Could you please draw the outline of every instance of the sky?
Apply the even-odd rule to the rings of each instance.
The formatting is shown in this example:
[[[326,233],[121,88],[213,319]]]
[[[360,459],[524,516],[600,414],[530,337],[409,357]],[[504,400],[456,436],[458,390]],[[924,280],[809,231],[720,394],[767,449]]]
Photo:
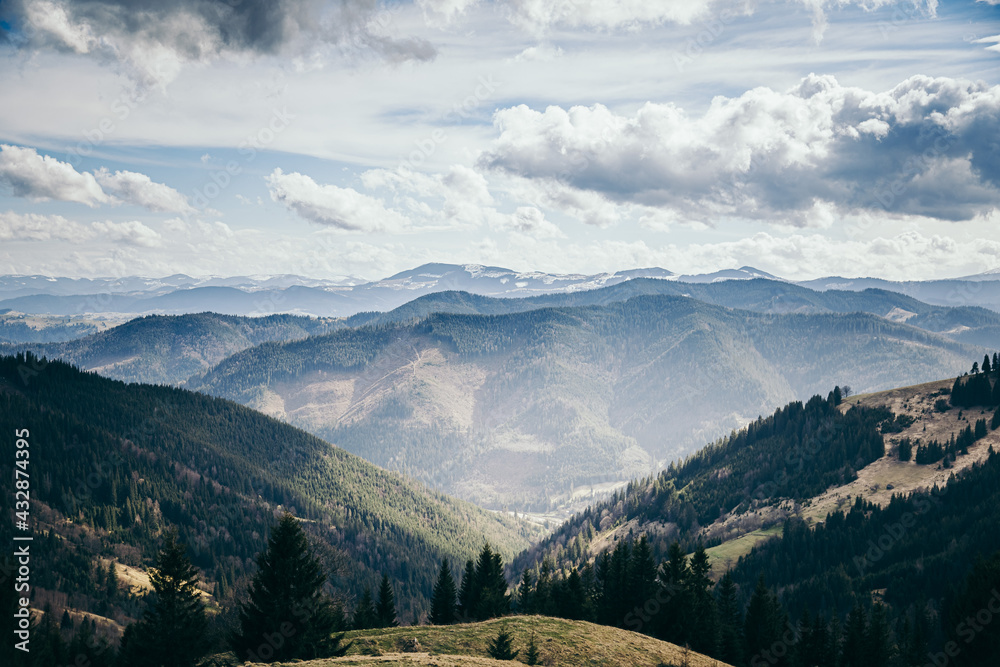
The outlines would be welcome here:
[[[376,279],[429,262],[489,264],[524,271],[591,273],[657,266],[679,273],[699,273],[750,265],[792,280],[832,276],[920,280],[954,277],[1000,269],[1000,0],[760,0],[424,0],[380,3],[367,0],[0,0],[0,273],[80,277],[296,274],[311,277]]]

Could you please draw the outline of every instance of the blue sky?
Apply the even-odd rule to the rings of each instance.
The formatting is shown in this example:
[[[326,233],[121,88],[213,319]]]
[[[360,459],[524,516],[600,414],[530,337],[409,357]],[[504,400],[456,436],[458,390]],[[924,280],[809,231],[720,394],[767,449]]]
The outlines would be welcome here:
[[[0,86],[0,272],[79,276],[280,274],[376,278],[429,261],[496,264],[520,270],[590,273],[656,265],[687,274],[749,264],[791,278],[870,275],[894,279],[927,279],[971,274],[1000,267],[1000,7],[989,2],[668,1],[603,3],[592,0],[426,0],[416,3],[214,0],[176,2],[21,0],[1,3]]]

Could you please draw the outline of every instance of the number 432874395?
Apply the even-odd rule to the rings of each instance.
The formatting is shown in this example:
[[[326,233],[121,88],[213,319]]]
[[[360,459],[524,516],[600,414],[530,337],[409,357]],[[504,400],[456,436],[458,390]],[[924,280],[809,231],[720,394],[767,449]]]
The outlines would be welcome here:
[[[14,431],[16,436],[15,465],[15,515],[17,520],[16,524],[19,529],[28,530],[28,521],[30,509],[29,497],[30,485],[30,477],[28,471],[30,456],[28,438],[30,434],[28,429],[19,429]]]

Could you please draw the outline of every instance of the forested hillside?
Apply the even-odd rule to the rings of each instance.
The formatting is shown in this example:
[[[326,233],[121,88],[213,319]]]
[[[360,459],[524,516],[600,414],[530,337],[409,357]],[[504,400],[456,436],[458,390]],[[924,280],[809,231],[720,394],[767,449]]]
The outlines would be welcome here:
[[[997,354],[948,388],[945,382],[867,397],[847,407],[838,388],[824,398],[793,404],[706,449],[658,477],[630,485],[627,491],[582,513],[513,563],[514,575],[521,574],[517,597],[530,610],[639,630],[739,665],[775,664],[790,667],[922,667],[927,664],[991,665],[1000,649],[1000,631],[989,623],[1000,606],[1000,541],[996,529],[1000,519],[1000,404]],[[783,516],[773,537],[748,550],[724,574],[713,570],[713,553],[741,541],[723,529],[742,519],[744,533],[755,528],[752,521]],[[956,429],[945,440],[943,457],[916,462],[902,444],[937,439],[942,428]],[[818,515],[832,489],[856,490],[853,501]],[[909,486],[915,490],[893,491],[893,482]],[[939,480],[921,487],[919,480]]]
[[[682,297],[652,295],[601,306],[551,308],[501,315],[433,315],[415,323],[379,325],[341,331],[299,342],[267,344],[233,355],[190,386],[235,400],[289,421],[378,464],[400,471],[485,506],[540,510],[586,500],[592,493],[649,473],[786,402],[844,383],[862,391],[923,381],[957,372],[981,349],[957,343],[936,334],[867,314],[776,315],[733,310]]]
[[[160,384],[180,384],[195,374],[203,372],[234,353],[265,342],[294,340],[327,333],[339,327],[339,320],[288,315],[273,315],[262,317],[242,317],[209,313],[169,316],[153,315],[135,319],[116,327],[74,340],[61,343],[0,346],[0,352],[32,351],[36,355],[62,359],[85,370],[94,370],[107,377],[124,381]]]
[[[30,430],[31,524],[37,541],[31,568],[38,609],[47,600],[123,622],[135,614],[135,600],[129,597],[108,598],[106,562],[138,568],[149,565],[168,526],[177,528],[216,601],[225,602],[251,569],[277,513],[288,511],[300,517],[335,576],[337,588],[350,598],[375,585],[381,572],[395,581],[400,614],[408,620],[425,611],[440,558],[462,561],[475,555],[486,538],[507,559],[528,544],[519,524],[433,492],[294,428],[227,401],[173,388],[123,383],[81,372],[65,364],[21,356],[0,358],[0,430],[5,434],[0,475],[13,480],[15,428]],[[12,518],[14,494],[0,495],[0,511]],[[12,521],[0,522],[0,538],[10,540]]]

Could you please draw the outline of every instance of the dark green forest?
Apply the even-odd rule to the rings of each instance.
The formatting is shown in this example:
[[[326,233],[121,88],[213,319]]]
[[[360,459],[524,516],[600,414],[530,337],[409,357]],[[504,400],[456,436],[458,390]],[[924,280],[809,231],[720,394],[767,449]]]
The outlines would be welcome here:
[[[317,438],[228,401],[173,388],[124,383],[81,372],[65,364],[21,356],[0,358],[0,432],[4,432],[0,476],[13,478],[15,428],[31,430],[31,509],[38,556],[33,565],[33,586],[65,596],[67,606],[121,620],[134,617],[137,602],[126,595],[109,596],[106,569],[95,564],[101,558],[140,568],[152,563],[165,529],[176,528],[209,592],[222,604],[246,581],[276,513],[288,511],[301,518],[332,574],[338,590],[350,601],[387,572],[397,584],[399,612],[409,621],[426,610],[440,559],[464,560],[475,555],[486,538],[509,558],[528,544],[517,523],[433,492],[394,473],[388,473]],[[14,497],[0,495],[0,511],[12,516]],[[0,522],[0,538],[9,543],[13,524]]]

